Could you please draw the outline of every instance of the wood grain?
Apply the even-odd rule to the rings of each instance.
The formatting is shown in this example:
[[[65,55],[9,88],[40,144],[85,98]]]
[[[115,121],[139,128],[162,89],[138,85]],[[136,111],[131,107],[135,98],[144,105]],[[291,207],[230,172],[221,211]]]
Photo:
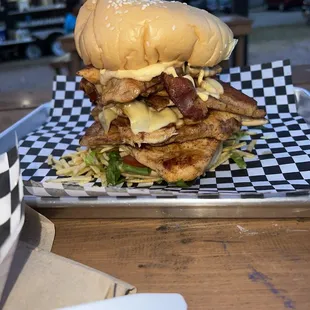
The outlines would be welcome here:
[[[310,309],[310,223],[293,220],[232,221],[226,220],[88,220],[54,220],[56,227],[56,236],[53,252],[75,260],[113,275],[136,286],[139,292],[178,292],[184,296],[190,309],[263,309]]]
[[[69,65],[69,76],[75,76],[76,72],[83,67],[83,65],[79,56],[77,52],[73,34],[68,34],[70,35],[63,36],[59,38],[60,41],[62,45],[63,50],[71,54],[71,61]]]
[[[33,110],[34,109],[20,109],[22,110],[17,110],[11,111],[13,110],[4,111],[0,111],[0,133],[6,129],[11,126],[19,120],[25,116]]]
[[[15,91],[7,91],[1,93],[0,104],[0,112],[5,111],[12,110],[10,111],[31,109],[35,108],[43,103],[50,101],[52,98],[52,91],[35,91],[31,90],[29,91],[23,90],[19,91],[13,90]]]
[[[293,83],[296,87],[297,86],[310,90],[310,65],[297,65],[299,66],[294,66],[292,67]]]

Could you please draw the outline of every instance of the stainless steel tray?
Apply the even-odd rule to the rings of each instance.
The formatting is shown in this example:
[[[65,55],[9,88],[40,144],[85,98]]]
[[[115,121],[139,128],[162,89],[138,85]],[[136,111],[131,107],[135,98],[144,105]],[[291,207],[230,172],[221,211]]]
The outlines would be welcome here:
[[[174,198],[165,197],[161,198],[146,197],[125,197],[121,198],[107,197],[87,197],[83,198],[69,197],[63,197],[59,198],[51,197],[43,197],[25,196],[25,203],[52,218],[275,218],[310,217],[310,197],[308,192],[292,192],[291,194],[276,198],[249,198],[225,199],[199,197]],[[50,108],[50,104],[46,103],[15,124],[0,135],[0,153],[7,150],[14,145],[16,131],[19,140],[26,135],[41,125],[47,120]],[[306,121],[310,126],[310,94],[307,90],[295,87],[295,94],[298,112]]]
[[[292,197],[255,199],[215,199],[193,198],[170,198],[152,199],[151,197],[139,199],[117,198],[110,197],[97,199],[92,197],[80,199],[72,197],[62,197],[61,199],[49,198],[38,198],[29,196],[25,198],[27,204],[50,218],[289,218],[310,217],[310,197],[303,196],[299,197]]]

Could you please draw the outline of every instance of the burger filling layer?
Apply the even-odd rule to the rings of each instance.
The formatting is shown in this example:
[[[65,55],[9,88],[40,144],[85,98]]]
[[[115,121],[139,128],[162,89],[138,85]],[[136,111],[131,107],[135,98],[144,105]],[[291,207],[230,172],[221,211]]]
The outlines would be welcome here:
[[[96,105],[99,112],[98,119],[107,135],[114,120],[120,117],[129,119],[131,132],[135,135],[141,133],[152,133],[168,126],[178,128],[187,125],[194,125],[207,120],[210,116],[210,111],[215,110],[234,113],[231,117],[237,119],[237,114],[254,118],[264,118],[265,112],[258,109],[255,100],[239,92],[227,84],[216,79],[215,75],[222,71],[219,66],[212,68],[196,68],[175,62],[154,65],[138,70],[123,70],[115,71],[99,70],[93,67],[84,68],[78,74],[82,76],[81,87]],[[232,132],[237,128],[231,127]]]

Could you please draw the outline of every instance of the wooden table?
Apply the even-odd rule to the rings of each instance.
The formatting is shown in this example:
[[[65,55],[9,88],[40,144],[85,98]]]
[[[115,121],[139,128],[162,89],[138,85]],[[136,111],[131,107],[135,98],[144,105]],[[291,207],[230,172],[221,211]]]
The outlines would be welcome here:
[[[77,52],[74,39],[74,35],[73,34],[70,34],[63,36],[59,39],[62,45],[63,50],[66,52],[71,54],[71,61],[69,67],[69,75],[71,76],[75,76],[77,71],[80,69],[81,69],[81,65],[82,63],[80,58]]]
[[[85,219],[81,220],[55,219],[56,235],[53,252],[106,272],[136,286],[139,292],[178,292],[184,296],[190,309],[205,310],[213,309],[246,310],[250,309],[261,310],[295,309],[302,310],[310,310],[310,220],[151,220],[95,220]],[[0,112],[0,131],[9,126],[8,118],[14,121],[30,111],[36,104],[35,98],[28,105],[29,109],[25,109],[12,94],[12,105],[3,106]],[[310,66],[293,67],[293,80],[295,85],[310,88]]]
[[[293,66],[292,69],[293,83],[296,87],[297,86],[310,90],[310,65],[300,65],[296,66]]]
[[[229,15],[225,16],[220,16],[221,20],[227,24],[231,29],[234,34],[234,36],[238,39],[238,43],[233,54],[232,60],[233,62],[232,66],[241,66],[245,65],[245,57],[244,53],[245,49],[245,37],[250,34],[252,27],[252,21],[248,18],[236,15]],[[81,65],[81,60],[76,50],[73,33],[68,35],[64,36],[59,39],[62,45],[64,51],[71,54],[71,61],[69,69],[69,75],[74,75],[80,69]]]
[[[287,309],[310,310],[310,221],[298,220],[160,220],[59,220],[54,220],[56,227],[56,237],[52,251],[58,254],[72,259],[108,273],[136,286],[139,292],[179,292],[185,297],[190,309],[197,310],[225,309],[234,310],[272,310]]]

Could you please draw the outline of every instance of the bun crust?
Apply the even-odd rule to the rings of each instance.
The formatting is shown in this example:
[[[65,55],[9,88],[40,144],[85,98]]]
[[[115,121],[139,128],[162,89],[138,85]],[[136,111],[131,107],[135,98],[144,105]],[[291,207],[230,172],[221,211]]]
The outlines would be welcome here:
[[[192,66],[206,66],[211,67],[228,58],[235,45],[232,32],[227,25],[216,17],[203,10],[188,6],[178,2],[170,2],[155,0],[87,0],[80,10],[77,20],[75,31],[75,41],[78,53],[86,65],[92,65],[98,69],[117,70],[132,70],[139,69],[158,62],[187,61]]]

